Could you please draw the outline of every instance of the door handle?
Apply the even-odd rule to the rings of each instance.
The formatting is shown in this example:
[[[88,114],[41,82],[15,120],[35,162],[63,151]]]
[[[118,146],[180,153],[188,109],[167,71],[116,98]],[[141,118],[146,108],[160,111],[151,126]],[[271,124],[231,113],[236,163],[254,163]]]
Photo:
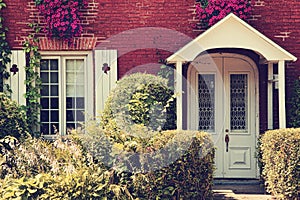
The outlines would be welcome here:
[[[229,140],[229,135],[228,134],[229,130],[227,128],[225,131],[226,133],[225,138],[226,148],[226,152],[228,152]]]

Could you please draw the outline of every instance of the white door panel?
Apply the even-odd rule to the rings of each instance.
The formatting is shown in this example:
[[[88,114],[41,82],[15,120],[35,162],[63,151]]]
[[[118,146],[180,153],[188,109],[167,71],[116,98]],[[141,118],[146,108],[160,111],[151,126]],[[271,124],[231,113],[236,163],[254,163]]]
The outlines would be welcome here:
[[[217,56],[213,56],[207,55],[197,58],[198,63],[193,65],[189,73],[190,82],[192,87],[189,91],[189,112],[188,120],[189,128],[195,130],[202,130],[211,133],[213,139],[216,147],[216,151],[215,162],[216,166],[215,177],[224,178],[256,178],[257,173],[256,166],[255,152],[256,140],[256,94],[255,92],[256,88],[255,71],[253,66],[246,60],[236,56],[230,56],[218,54]],[[194,91],[198,94],[193,95]],[[226,139],[229,140],[227,144]]]

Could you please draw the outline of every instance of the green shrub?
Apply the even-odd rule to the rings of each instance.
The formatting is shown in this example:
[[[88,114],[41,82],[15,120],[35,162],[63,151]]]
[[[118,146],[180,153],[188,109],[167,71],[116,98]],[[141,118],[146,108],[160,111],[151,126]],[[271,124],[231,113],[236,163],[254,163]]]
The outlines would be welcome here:
[[[150,140],[150,144],[148,148],[155,152],[159,149],[166,152],[160,154],[158,159],[150,156],[148,162],[160,162],[155,171],[150,171],[147,173],[138,173],[134,175],[135,179],[132,181],[135,189],[130,192],[143,199],[212,199],[212,193],[213,167],[214,151],[213,144],[208,134],[200,132],[182,131],[166,131]],[[171,161],[168,165],[166,162],[161,162],[166,160]],[[167,143],[173,143],[170,145]]]
[[[268,131],[265,133],[261,139],[261,143],[260,150],[262,152],[263,172],[263,176],[265,180],[267,191],[276,197],[276,199],[296,199],[300,197],[300,128],[294,129],[284,129]]]
[[[111,172],[102,169],[96,166],[83,167],[76,170],[72,173],[63,173],[57,176],[55,176],[48,174],[39,174],[31,178],[24,177],[17,179],[7,178],[1,182],[0,191],[0,199],[29,199],[33,200],[38,199],[45,200],[52,199],[56,200],[65,199],[79,200],[86,199],[109,199],[113,200],[118,199],[133,199],[126,187],[113,184],[110,184]]]
[[[214,152],[213,144],[208,134],[202,132],[192,131],[172,131],[152,132],[150,137],[140,137],[120,130],[117,134],[113,131],[106,132],[100,128],[97,129],[96,124],[93,123],[91,136],[81,135],[82,142],[87,149],[93,151],[89,153],[96,156],[94,159],[104,163],[109,167],[113,167],[115,172],[112,184],[126,187],[134,198],[145,199],[172,199],[176,198],[185,199],[212,199],[212,193],[213,164]],[[138,128],[140,133],[145,131],[144,126]],[[102,152],[99,147],[104,145],[106,150]],[[98,131],[99,137],[95,137]]]
[[[172,123],[166,121],[171,118],[167,116],[167,111],[174,99],[173,96],[173,91],[169,88],[167,79],[148,74],[136,73],[123,78],[118,82],[117,86],[111,93],[105,105],[105,107],[101,122],[103,127],[105,127],[107,122],[112,119],[116,121],[116,127],[120,129],[127,130],[132,125],[138,124],[143,125],[152,130],[158,130],[170,128]]]
[[[26,122],[26,115],[24,111],[22,111],[21,107],[14,101],[7,97],[4,93],[0,93],[0,138],[4,138],[4,137],[9,135],[18,138],[22,137],[27,136],[28,132],[28,126]]]

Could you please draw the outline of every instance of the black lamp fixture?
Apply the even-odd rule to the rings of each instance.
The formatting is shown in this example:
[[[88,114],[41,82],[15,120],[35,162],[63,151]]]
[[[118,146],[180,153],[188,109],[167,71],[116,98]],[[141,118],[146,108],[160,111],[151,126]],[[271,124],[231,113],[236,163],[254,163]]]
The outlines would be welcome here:
[[[10,72],[12,72],[14,76],[19,70],[17,64],[13,64],[11,68],[10,67]]]
[[[105,74],[107,74],[108,71],[110,71],[110,68],[108,64],[106,63],[104,63],[102,69]]]

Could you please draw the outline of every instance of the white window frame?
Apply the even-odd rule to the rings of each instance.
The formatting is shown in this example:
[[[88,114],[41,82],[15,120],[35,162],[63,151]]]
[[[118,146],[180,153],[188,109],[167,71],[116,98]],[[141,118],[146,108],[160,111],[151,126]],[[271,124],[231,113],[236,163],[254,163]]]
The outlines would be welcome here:
[[[84,95],[85,103],[84,107],[85,111],[84,116],[85,114],[85,123],[88,119],[88,116],[94,116],[94,101],[93,94],[94,88],[93,83],[94,81],[93,76],[94,68],[92,56],[92,52],[88,51],[51,51],[47,52],[41,52],[41,59],[58,59],[59,83],[59,135],[66,135],[66,60],[71,59],[84,59],[84,76],[85,80],[84,89]],[[53,132],[52,134],[48,135],[44,135],[45,138],[51,138],[55,136]]]

